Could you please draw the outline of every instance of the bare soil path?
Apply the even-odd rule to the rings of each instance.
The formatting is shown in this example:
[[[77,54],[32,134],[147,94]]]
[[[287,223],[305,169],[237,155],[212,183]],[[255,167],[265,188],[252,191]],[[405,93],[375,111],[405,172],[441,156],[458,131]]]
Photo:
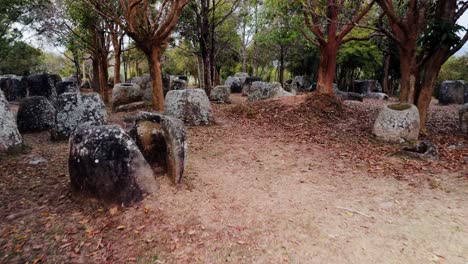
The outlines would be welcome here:
[[[96,202],[80,201],[71,195],[68,187],[67,142],[55,143],[50,141],[47,133],[25,135],[26,142],[31,148],[28,153],[0,159],[0,263],[227,263],[457,263],[464,264],[468,262],[468,179],[466,161],[462,161],[459,169],[452,171],[439,169],[444,163],[430,163],[434,169],[410,171],[401,178],[384,173],[376,173],[340,155],[332,145],[311,143],[286,133],[283,128],[260,121],[242,120],[232,117],[232,109],[243,103],[237,96],[233,106],[215,106],[218,124],[214,126],[189,128],[190,150],[184,185],[175,187],[165,178],[160,178],[161,187],[160,194],[149,197],[137,206],[130,208],[107,208]],[[418,161],[408,161],[393,157],[383,157],[383,162],[402,170],[407,166],[426,164]],[[446,154],[468,157],[467,138],[458,137],[457,141],[466,146],[461,151]],[[29,164],[40,157],[46,158],[47,163]],[[122,117],[116,115],[111,118],[114,123],[121,123]],[[451,115],[456,113],[443,110]]]

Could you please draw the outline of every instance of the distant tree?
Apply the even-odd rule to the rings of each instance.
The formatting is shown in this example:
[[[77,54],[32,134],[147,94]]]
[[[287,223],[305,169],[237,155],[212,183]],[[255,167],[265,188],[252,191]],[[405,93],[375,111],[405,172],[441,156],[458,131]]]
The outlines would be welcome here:
[[[219,30],[231,16],[238,7],[240,0],[191,0],[184,12],[181,25],[179,28],[179,34],[188,42],[192,43],[196,49],[196,54],[200,57],[202,64],[201,70],[203,74],[201,85],[209,96],[213,86],[219,82],[219,68],[216,61],[217,56],[224,47],[222,39],[226,39],[224,35],[225,31]]]
[[[367,1],[361,1],[329,0],[325,1],[311,0],[298,0],[302,5],[304,23],[309,32],[302,30],[303,34],[309,42],[320,49],[320,60],[317,83],[317,92],[322,93],[333,94],[333,83],[336,73],[337,57],[337,53],[342,44],[352,40],[356,40],[356,38],[346,38],[347,36],[371,9],[375,0]]]
[[[400,61],[401,80],[400,97],[401,102],[413,103],[418,106],[421,122],[421,132],[426,133],[427,113],[439,72],[443,64],[468,41],[468,31],[456,23],[468,8],[468,2],[453,0],[411,0],[407,2],[402,2],[387,0],[377,0],[383,11],[388,21],[389,29],[382,27],[383,31],[398,45]],[[466,31],[461,38],[457,34],[461,30]]]
[[[47,0],[2,0],[0,4],[0,63],[5,58],[7,58],[12,50],[11,48],[15,47],[14,42],[21,38],[23,28],[31,25],[41,18],[39,14],[47,7]],[[24,45],[20,43],[19,45]]]
[[[40,50],[33,47],[23,42],[19,41],[13,44],[9,47],[9,51],[6,57],[3,57],[0,63],[0,74],[30,75],[31,74],[37,72],[42,64],[42,53]]]
[[[377,71],[382,68],[383,57],[381,52],[373,40],[368,40],[366,41],[356,41],[345,43],[338,52],[337,63],[338,61],[337,74],[337,80],[338,87],[345,89],[352,86],[354,80],[363,78],[364,79],[376,79]],[[364,37],[370,34],[369,30],[356,30],[350,35],[357,37]]]
[[[428,16],[428,26],[419,40],[421,47],[417,58],[418,68],[418,74],[416,78],[415,96],[414,101],[419,110],[421,122],[421,129],[422,133],[426,133],[426,124],[428,111],[429,107],[436,83],[438,75],[442,66],[447,60],[467,43],[468,39],[468,30],[457,24],[458,20],[468,8],[468,1],[446,0],[438,0],[432,7]],[[457,33],[460,31],[465,31],[461,38]]]
[[[431,0],[414,0],[404,1],[382,0],[376,0],[379,5],[382,9],[388,21],[388,28],[383,23],[379,29],[388,35],[396,44],[399,52],[401,77],[400,82],[400,102],[413,102],[415,89],[416,77],[418,69],[416,60],[418,44],[418,40],[425,29],[427,24],[427,16],[430,6]]]
[[[451,56],[442,66],[437,79],[437,85],[440,85],[442,81],[447,80],[464,80],[468,84],[468,54],[458,57]]]
[[[172,0],[156,1],[132,0],[122,0],[118,1],[110,0],[84,0],[92,5],[97,12],[104,18],[118,25],[130,37],[134,40],[136,46],[146,55],[150,71],[152,82],[152,91],[153,107],[159,111],[164,111],[164,98],[162,86],[161,66],[160,62],[161,58],[169,43],[171,34],[176,25],[184,7],[185,7],[190,0]]]

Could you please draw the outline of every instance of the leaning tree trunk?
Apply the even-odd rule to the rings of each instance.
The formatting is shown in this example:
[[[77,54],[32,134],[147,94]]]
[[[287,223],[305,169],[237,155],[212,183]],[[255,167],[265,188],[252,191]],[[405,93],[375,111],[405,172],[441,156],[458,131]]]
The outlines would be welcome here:
[[[436,83],[438,75],[442,66],[446,60],[450,53],[446,48],[440,48],[433,56],[422,65],[422,74],[419,82],[420,86],[419,92],[417,95],[417,106],[419,111],[420,117],[420,121],[421,133],[425,134],[427,130],[426,127],[428,112],[433,93]]]
[[[152,93],[152,97],[153,107],[156,111],[160,112],[164,112],[164,96],[162,80],[161,63],[160,65],[161,51],[157,48],[153,48],[149,54],[147,54],[147,58],[150,72],[151,79]]]
[[[318,70],[317,91],[318,93],[329,94],[334,94],[333,87],[333,81],[335,76],[336,70],[336,60],[337,52],[338,48],[336,44],[332,42],[328,42],[326,46],[320,46],[321,51],[320,58],[320,65]]]

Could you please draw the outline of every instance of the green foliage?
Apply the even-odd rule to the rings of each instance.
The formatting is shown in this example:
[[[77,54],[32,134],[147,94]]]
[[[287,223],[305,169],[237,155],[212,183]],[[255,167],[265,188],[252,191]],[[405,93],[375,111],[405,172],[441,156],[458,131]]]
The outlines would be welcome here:
[[[465,56],[457,57],[453,57],[449,58],[445,64],[442,67],[438,77],[438,83],[440,83],[445,80],[464,80],[467,84],[468,82],[468,54],[463,55]]]
[[[7,56],[3,58],[0,62],[0,74],[28,75],[39,71],[42,64],[42,53],[40,50],[33,47],[23,42],[16,42],[8,47],[10,51]]]
[[[337,61],[339,65],[343,67],[354,68],[359,68],[363,74],[359,77],[366,78],[371,77],[374,73],[376,69],[382,67],[383,57],[382,53],[375,44],[371,41],[353,41],[344,44],[340,49],[338,53]]]
[[[57,73],[61,76],[71,76],[75,74],[76,74],[74,67],[70,60],[66,59],[64,56],[49,52],[44,52],[41,56],[40,61],[41,59],[41,64],[39,67],[39,72]]]
[[[187,71],[193,75],[197,74],[197,62],[195,56],[189,54],[182,48],[177,47],[166,50],[162,63],[162,68],[164,73],[175,75],[184,75]]]
[[[443,20],[437,19],[433,19],[429,24],[426,30],[419,40],[419,44],[422,46],[428,46],[432,48],[443,47],[451,48],[455,46],[460,42],[461,38],[457,33],[462,30],[467,30],[461,26],[450,21]]]

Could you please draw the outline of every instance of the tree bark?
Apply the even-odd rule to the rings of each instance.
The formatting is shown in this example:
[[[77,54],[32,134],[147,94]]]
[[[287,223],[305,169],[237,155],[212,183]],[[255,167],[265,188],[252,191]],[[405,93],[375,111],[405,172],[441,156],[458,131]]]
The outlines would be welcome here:
[[[336,70],[336,58],[338,47],[333,41],[329,40],[326,46],[321,46],[320,59],[320,64],[318,72],[317,89],[317,93],[328,94],[334,94],[333,87],[333,81],[335,76]]]
[[[121,63],[121,43],[119,40],[118,34],[115,32],[113,32],[111,37],[114,50],[114,61],[115,59],[114,66],[114,85],[120,83],[121,83],[120,73]]]
[[[280,60],[279,77],[279,81],[282,87],[284,84],[284,69],[285,71],[284,62],[284,49],[283,45],[280,45]]]
[[[94,92],[100,93],[100,89],[99,70],[99,61],[98,63],[99,57],[98,59],[97,55],[95,59],[93,56],[92,61],[92,73],[91,88],[92,88]]]
[[[108,86],[108,72],[107,55],[103,54],[100,54],[98,62],[99,90],[102,98],[105,103],[109,103]]]
[[[400,103],[414,103],[415,76],[415,62],[416,64],[415,58],[416,54],[415,53],[416,50],[411,48],[409,49],[404,49],[400,48],[400,69],[401,73],[400,88]]]
[[[153,106],[156,111],[160,112],[164,112],[164,97],[162,80],[161,63],[160,65],[161,51],[157,48],[153,48],[149,54],[146,54],[150,71],[152,90],[152,96]]]
[[[391,55],[390,53],[386,53],[385,55],[384,64],[384,73],[382,85],[383,87],[383,92],[388,94],[391,96],[394,94],[389,94],[389,86],[388,88],[389,75],[390,63]]]

